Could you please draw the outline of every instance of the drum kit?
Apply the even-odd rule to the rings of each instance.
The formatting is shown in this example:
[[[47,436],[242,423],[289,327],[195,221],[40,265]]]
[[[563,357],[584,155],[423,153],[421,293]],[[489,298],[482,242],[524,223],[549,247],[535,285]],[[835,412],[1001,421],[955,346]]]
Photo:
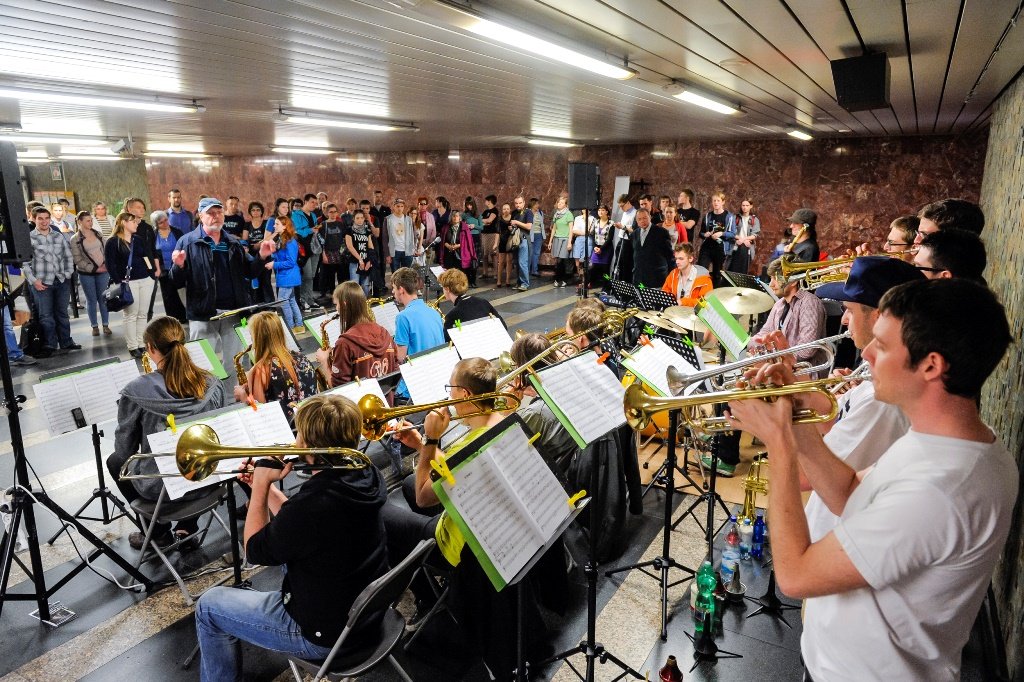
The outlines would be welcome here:
[[[771,309],[775,302],[770,295],[762,291],[744,287],[726,287],[711,290],[707,295],[718,300],[728,312],[734,315],[757,315]],[[660,312],[654,311],[641,311],[636,314],[636,318],[656,328],[682,335],[688,335],[692,332],[706,333],[708,329],[698,318],[693,308],[681,306],[672,306]]]

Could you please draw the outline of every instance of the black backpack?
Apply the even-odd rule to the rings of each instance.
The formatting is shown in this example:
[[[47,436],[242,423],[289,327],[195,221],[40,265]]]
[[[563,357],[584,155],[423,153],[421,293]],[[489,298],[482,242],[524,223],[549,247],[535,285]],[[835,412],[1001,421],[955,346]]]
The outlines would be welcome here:
[[[22,325],[19,344],[23,352],[28,355],[35,357],[45,357],[49,355],[50,351],[43,349],[46,347],[45,338],[42,327],[33,308],[30,319]]]

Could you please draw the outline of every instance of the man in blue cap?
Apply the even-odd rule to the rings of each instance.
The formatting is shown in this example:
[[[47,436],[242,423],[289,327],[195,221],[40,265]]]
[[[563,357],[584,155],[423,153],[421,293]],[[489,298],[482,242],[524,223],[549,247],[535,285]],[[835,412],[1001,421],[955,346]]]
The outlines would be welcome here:
[[[171,277],[177,287],[186,287],[186,315],[189,322],[189,340],[207,338],[226,365],[237,350],[238,341],[232,326],[238,321],[231,317],[215,321],[209,319],[221,312],[251,305],[252,280],[257,278],[268,262],[273,250],[272,242],[261,242],[258,259],[251,256],[242,241],[223,230],[224,210],[220,201],[212,196],[200,200],[197,211],[201,224],[179,240],[172,254]]]

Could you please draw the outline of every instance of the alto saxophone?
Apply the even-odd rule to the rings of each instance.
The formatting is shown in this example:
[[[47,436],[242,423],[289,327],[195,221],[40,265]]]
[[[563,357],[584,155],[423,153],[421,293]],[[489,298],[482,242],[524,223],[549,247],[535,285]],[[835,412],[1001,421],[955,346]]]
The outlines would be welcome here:
[[[445,299],[445,295],[443,294],[433,301],[427,302],[427,306],[434,309],[443,319],[444,315],[440,309],[440,305]]]
[[[330,342],[327,330],[328,325],[335,320],[339,319],[340,313],[335,312],[323,321],[320,325],[320,345],[322,350],[328,350],[330,347]]]
[[[372,308],[377,305],[381,305],[393,301],[394,297],[378,297],[376,298],[370,298],[366,300],[367,311],[371,320],[376,321]]]
[[[247,384],[247,377],[246,372],[242,365],[242,357],[252,350],[252,345],[250,344],[241,351],[233,356],[233,360],[237,375],[238,385],[245,387]]]
[[[153,368],[151,359],[147,353],[143,353],[141,358],[141,362],[144,374],[148,374],[153,372]]]

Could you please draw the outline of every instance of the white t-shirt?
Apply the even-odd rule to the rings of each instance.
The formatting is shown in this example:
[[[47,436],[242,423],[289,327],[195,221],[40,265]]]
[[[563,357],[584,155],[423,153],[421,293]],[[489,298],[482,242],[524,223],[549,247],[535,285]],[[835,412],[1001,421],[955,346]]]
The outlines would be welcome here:
[[[866,380],[840,397],[838,421],[822,439],[832,452],[857,472],[874,465],[878,460],[909,428],[909,422],[898,407],[875,400],[873,384]],[[812,492],[805,507],[811,542],[817,542],[831,531],[839,518],[831,513],[817,493]]]
[[[881,457],[850,497],[833,533],[869,587],[807,600],[801,651],[809,673],[815,680],[959,680],[961,654],[982,601],[996,561],[1005,544],[1018,487],[1018,471],[1010,454],[998,441],[988,444],[917,433],[912,429]]]

